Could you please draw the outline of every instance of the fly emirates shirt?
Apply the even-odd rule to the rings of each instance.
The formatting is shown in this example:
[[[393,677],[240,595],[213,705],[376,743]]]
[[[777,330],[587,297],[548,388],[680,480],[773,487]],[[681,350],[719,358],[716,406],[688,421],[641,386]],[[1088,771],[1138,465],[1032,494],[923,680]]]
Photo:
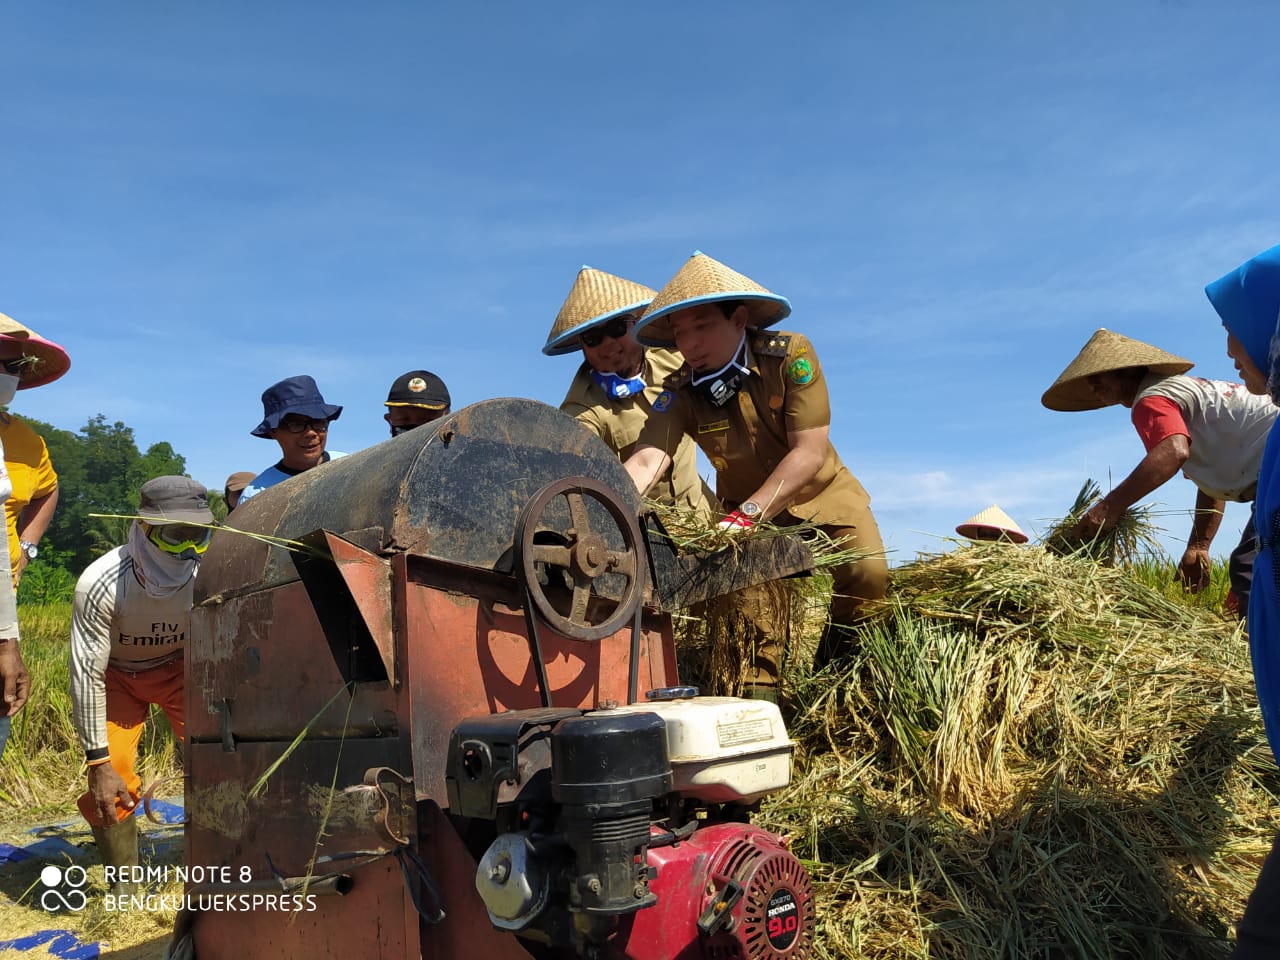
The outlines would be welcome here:
[[[157,667],[181,656],[189,636],[195,577],[166,598],[149,597],[136,575],[127,545],[114,549],[89,565],[76,584],[71,630],[71,657],[70,678],[73,720],[85,746],[87,761],[107,757],[105,671],[111,667],[135,673]]]

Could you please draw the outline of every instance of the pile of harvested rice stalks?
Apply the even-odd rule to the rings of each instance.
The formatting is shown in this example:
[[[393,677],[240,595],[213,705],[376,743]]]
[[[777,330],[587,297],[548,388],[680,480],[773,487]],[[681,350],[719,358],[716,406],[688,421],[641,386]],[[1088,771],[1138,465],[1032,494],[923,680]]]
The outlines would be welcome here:
[[[681,675],[707,695],[741,696],[750,679],[751,669],[766,635],[783,638],[782,649],[771,656],[783,660],[784,670],[793,657],[811,661],[816,640],[825,622],[831,577],[823,571],[862,556],[814,525],[806,523],[783,527],[759,521],[749,534],[720,529],[700,514],[654,503],[655,510],[676,547],[686,555],[740,547],[746,537],[756,541],[782,536],[797,536],[806,542],[814,558],[814,576],[768,582],[701,603],[677,616],[677,642],[681,652]]]
[[[819,890],[820,956],[871,958],[1225,958],[1231,934],[1277,826],[1275,800],[1280,780],[1261,728],[1245,639],[1238,626],[1206,610],[1188,607],[1082,555],[1058,556],[1041,547],[979,544],[894,569],[892,594],[850,661],[813,677],[793,656],[784,711],[799,745],[793,785],[764,804],[763,823],[793,837],[793,851],[805,861]]]

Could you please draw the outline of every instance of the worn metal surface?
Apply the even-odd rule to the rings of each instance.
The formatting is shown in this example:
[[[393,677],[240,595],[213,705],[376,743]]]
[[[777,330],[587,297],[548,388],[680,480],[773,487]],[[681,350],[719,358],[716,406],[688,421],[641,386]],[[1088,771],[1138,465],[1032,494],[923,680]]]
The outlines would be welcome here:
[[[616,632],[629,622],[643,597],[645,561],[638,519],[604,484],[586,477],[570,477],[547,485],[523,508],[516,527],[517,571],[530,598],[546,623],[565,636],[585,641],[597,640]],[[567,528],[549,528],[546,519],[561,498],[570,518]],[[609,524],[602,530],[592,519],[592,505],[604,508]],[[621,548],[610,548],[610,542],[621,536]]]
[[[531,400],[497,399],[480,402],[419,428],[297,476],[248,500],[231,515],[230,526],[296,541],[317,530],[329,530],[374,553],[401,551],[481,569],[510,571],[516,522],[523,507],[548,483],[572,475],[590,476],[609,487],[638,516],[642,505],[633,483],[616,457],[595,434],[554,408]],[[203,561],[195,601],[266,588],[298,578],[287,548],[220,531]],[[570,524],[566,509],[547,518],[549,524],[563,529]],[[602,528],[608,524],[602,509],[587,506]]]
[[[407,897],[397,860],[376,853],[390,848],[379,829],[380,807],[365,793],[343,792],[343,785],[362,783],[367,767],[402,765],[404,744],[397,737],[341,743],[336,740],[304,741],[269,779],[261,796],[250,797],[251,784],[286,750],[287,742],[242,743],[235,753],[226,753],[216,744],[189,745],[185,863],[208,868],[225,865],[233,869],[223,894],[260,893],[273,876],[268,859],[281,877],[306,876],[313,856],[322,858],[309,873],[317,878],[337,871],[352,877],[346,896],[316,896],[313,910],[210,909],[199,914],[192,925],[197,958],[304,956],[310,958],[403,957],[419,955],[418,917]],[[352,917],[378,917],[377,923],[352,923]],[[360,857],[342,856],[357,851],[370,852]]]
[[[235,527],[294,542],[285,546],[226,531],[217,533],[201,569],[188,656],[187,863],[249,867],[254,886],[270,879],[267,857],[286,878],[304,874],[312,856],[400,848],[420,854],[445,896],[448,917],[436,926],[421,921],[408,898],[398,862],[387,856],[340,869],[352,879],[348,895],[319,897],[315,911],[288,917],[265,912],[199,915],[192,924],[198,957],[351,957],[526,958],[515,937],[493,931],[474,886],[475,861],[440,808],[447,804],[443,772],[449,733],[462,717],[539,705],[514,548],[519,514],[540,489],[568,475],[595,477],[629,516],[639,515],[641,503],[615,455],[583,427],[549,407],[523,400],[487,401],[266,490],[233,513]],[[541,625],[538,631],[553,704],[591,708],[628,699],[629,623],[598,641],[573,640]],[[548,503],[532,530],[531,544],[556,544],[574,525],[592,531],[584,570],[599,557],[630,548],[604,505],[560,498]],[[670,619],[645,605],[638,654],[641,691],[677,682]],[[307,736],[270,777],[263,797],[249,798],[250,787],[306,727]]]
[[[418,831],[422,839],[423,858],[432,874],[451,881],[444,891],[448,916],[442,923],[426,927],[421,932],[421,957],[425,960],[531,960],[531,956],[514,936],[497,931],[489,921],[487,911],[475,890],[476,863],[440,807],[432,802],[420,803]]]
[[[344,673],[352,658],[349,650],[335,647],[339,628],[349,631],[353,643],[372,644],[359,631],[362,621],[355,609],[336,626],[331,621],[327,633],[303,582],[295,581],[270,591],[237,597],[223,603],[195,607],[188,651],[187,736],[194,742],[222,741],[228,733],[235,741],[289,740],[310,721],[314,737],[338,737],[346,726],[349,736],[381,736],[397,730],[398,695],[388,679],[373,676],[355,684],[355,699],[349,712],[345,698],[330,702],[348,678]],[[372,659],[381,670],[381,658],[374,653]]]
[[[415,785],[418,797],[447,804],[444,780],[445,757],[452,728],[463,717],[541,706],[522,613],[496,605],[485,604],[473,597],[450,595],[424,588],[411,592],[408,613],[407,684],[412,713],[411,730]],[[630,631],[626,629],[595,643],[569,639],[544,626],[540,632],[554,706],[593,708],[627,701]],[[641,691],[674,684],[677,677],[674,646],[668,617],[646,617],[640,647]]]
[[[746,537],[718,551],[698,554],[680,555],[657,521],[650,516],[646,525],[657,597],[663,610],[675,611],[764,582],[810,573],[814,565],[811,550],[799,538],[791,536],[774,536],[756,539]]]

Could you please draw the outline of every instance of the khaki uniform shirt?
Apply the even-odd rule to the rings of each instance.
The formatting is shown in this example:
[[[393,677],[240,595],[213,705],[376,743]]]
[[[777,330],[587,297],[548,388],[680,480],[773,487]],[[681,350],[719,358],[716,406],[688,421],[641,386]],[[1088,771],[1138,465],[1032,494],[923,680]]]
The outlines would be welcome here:
[[[662,392],[664,380],[682,366],[683,358],[676,351],[648,346],[640,375],[648,385],[642,393],[621,399],[609,398],[591,377],[589,364],[581,365],[559,409],[588,427],[625,461],[633,451],[646,421],[651,416],[654,402]],[[653,499],[710,516],[709,491],[698,476],[695,444],[686,438],[670,451],[673,461],[670,471],[647,494]]]
[[[638,440],[671,453],[688,437],[693,437],[716,470],[717,494],[727,508],[735,507],[760,489],[790,449],[787,433],[830,425],[828,392],[819,361],[810,342],[803,335],[778,331],[747,331],[747,365],[751,372],[738,395],[719,408],[690,386],[691,372],[687,365],[669,377]],[[871,501],[860,483],[843,464],[829,441],[822,466],[785,509],[793,518],[822,525],[851,525]],[[762,496],[761,507],[767,507],[767,493]]]

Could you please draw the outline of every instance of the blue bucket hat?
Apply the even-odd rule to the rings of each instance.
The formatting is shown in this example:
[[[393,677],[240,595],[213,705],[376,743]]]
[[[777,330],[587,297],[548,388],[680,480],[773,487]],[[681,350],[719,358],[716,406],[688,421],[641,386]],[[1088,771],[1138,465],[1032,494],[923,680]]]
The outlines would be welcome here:
[[[1224,276],[1205,286],[1206,295],[1219,315],[1225,328],[1239,340],[1258,369],[1265,373],[1270,369],[1269,359],[1272,339],[1277,330],[1277,322],[1280,317],[1280,246],[1275,246],[1255,256]]]
[[[282,419],[289,414],[296,414],[313,419],[337,420],[342,411],[343,407],[326,403],[313,378],[305,374],[287,378],[269,387],[262,395],[264,418],[260,424],[251,431],[252,435],[263,438],[271,438],[271,432],[278,427]]]

